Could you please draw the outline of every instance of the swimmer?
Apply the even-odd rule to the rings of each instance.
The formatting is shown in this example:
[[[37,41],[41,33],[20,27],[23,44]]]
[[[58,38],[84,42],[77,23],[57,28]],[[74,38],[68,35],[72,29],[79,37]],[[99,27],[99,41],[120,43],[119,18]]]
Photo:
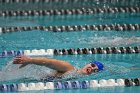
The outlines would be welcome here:
[[[76,69],[76,67],[75,67],[68,62],[61,60],[52,59],[48,58],[33,58],[25,56],[18,56],[13,60],[13,64],[21,64],[20,68],[21,68],[29,64],[33,64],[43,66],[45,66],[52,69],[56,70],[58,72],[53,76],[58,77],[62,76],[67,73],[67,74],[71,74],[69,72],[73,71],[74,70],[77,72],[73,74],[76,74],[89,75],[93,73],[98,73],[100,71],[104,70],[104,66],[101,62],[95,61],[89,63],[82,68],[80,69]]]

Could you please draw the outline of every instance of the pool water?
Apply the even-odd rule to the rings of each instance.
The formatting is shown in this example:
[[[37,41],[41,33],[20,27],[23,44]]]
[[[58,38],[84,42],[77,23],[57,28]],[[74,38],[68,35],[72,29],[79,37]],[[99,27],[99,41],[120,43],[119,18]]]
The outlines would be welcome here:
[[[103,47],[110,47],[131,46],[139,46],[140,44],[140,32],[138,31],[124,31],[126,32],[118,31],[88,31],[66,32],[48,32],[44,31],[34,30],[35,31],[18,32],[2,34],[0,36],[0,52],[4,51],[5,50],[23,50],[30,49],[28,50],[39,49],[52,49],[73,48],[82,48]],[[67,61],[71,63],[73,65],[79,68],[83,67],[86,64],[92,61],[93,60],[101,61],[102,62],[114,72],[110,74],[109,70],[106,70],[98,74],[94,75],[86,76],[82,78],[78,79],[79,80],[91,80],[95,79],[97,80],[114,78],[112,79],[125,78],[139,78],[140,76],[140,69],[134,69],[136,68],[140,68],[140,54],[90,54],[86,55],[85,54],[81,55],[67,55],[43,56],[45,57],[58,59]],[[109,14],[104,16],[104,15],[98,14],[99,15],[94,15],[62,16],[55,16],[51,17],[47,16],[37,17],[9,17],[3,18],[5,17],[0,17],[0,25],[1,27],[8,26],[35,26],[42,25],[40,26],[57,25],[71,25],[92,24],[109,24],[114,23],[112,24],[123,23],[139,23],[140,18],[138,14]],[[84,93],[86,92],[90,93],[94,92],[103,93],[112,93],[116,92],[121,93],[139,93],[140,89],[139,87],[110,87],[108,88],[83,89],[71,90],[50,90],[36,91],[32,91],[33,93],[36,92],[40,93],[49,92],[53,92],[57,93],[62,92],[67,92],[71,93],[73,92]],[[2,70],[6,65],[10,61],[14,58],[10,57],[8,58],[0,58],[0,70]],[[0,83],[19,83],[20,81],[16,80],[18,81],[6,81]],[[27,81],[22,81],[25,82]]]

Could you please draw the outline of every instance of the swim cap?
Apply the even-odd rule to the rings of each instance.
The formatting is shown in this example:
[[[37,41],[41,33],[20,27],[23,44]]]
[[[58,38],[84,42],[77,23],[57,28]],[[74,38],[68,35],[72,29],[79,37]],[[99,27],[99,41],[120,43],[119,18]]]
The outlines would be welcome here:
[[[91,64],[95,64],[98,68],[99,72],[100,71],[104,69],[104,65],[100,62],[98,61],[94,61],[92,62],[91,63]]]

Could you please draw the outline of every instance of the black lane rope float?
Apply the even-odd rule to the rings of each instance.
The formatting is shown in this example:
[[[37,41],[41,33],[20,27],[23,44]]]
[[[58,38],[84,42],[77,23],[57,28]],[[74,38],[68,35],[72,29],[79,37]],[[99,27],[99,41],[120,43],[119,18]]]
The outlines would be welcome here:
[[[69,54],[67,55],[81,54],[122,54],[126,53],[127,54],[136,53],[140,53],[140,47],[138,46],[134,47],[112,47],[100,48],[102,47],[96,48],[84,48],[70,49],[54,49],[54,54],[56,55],[61,54],[65,55]]]
[[[14,10],[16,11],[12,10],[6,10],[2,11],[1,9],[0,14],[0,16],[6,16],[4,17],[9,16],[38,16],[43,15],[41,16],[50,15],[71,15],[86,14],[93,14],[104,13],[102,14],[107,13],[139,13],[140,11],[140,7],[106,7],[102,8],[94,7],[92,8],[86,8],[70,9],[58,9],[42,10]]]
[[[139,31],[140,29],[140,24],[106,24],[102,25],[75,25],[59,26],[36,26],[34,27],[30,26],[26,27],[28,26],[20,27],[4,27],[0,28],[0,33],[6,33],[10,32],[25,31],[40,30],[47,31],[58,32],[62,32],[66,31],[64,32],[80,31],[113,31],[111,30],[115,31],[113,30],[118,31]]]
[[[4,51],[0,53],[0,58],[7,57],[21,56],[22,55],[31,56],[46,55],[73,55],[88,54],[130,54],[134,53],[132,54],[136,53],[134,54],[140,53],[140,46],[136,46],[132,47],[108,47],[102,48],[104,47],[92,48],[81,48],[73,49],[75,48],[65,49],[50,49],[44,50],[46,49],[35,50],[37,49],[31,50],[24,50],[16,51],[12,50],[8,51]]]
[[[81,4],[86,3],[92,3],[90,4],[97,3],[104,3],[107,1],[103,0],[99,1],[101,0],[0,0],[0,3],[9,3],[7,4],[11,3],[9,4],[16,3],[54,3],[52,2],[57,3],[65,3],[63,4],[70,3],[83,3]],[[121,0],[111,0],[110,3],[110,4],[113,3],[113,4],[116,3],[117,4],[121,2]],[[131,3],[134,3],[135,4],[138,0],[135,0],[136,2],[132,1],[134,2],[131,1],[133,0],[127,1],[129,0],[125,0],[125,2],[133,4]],[[123,1],[124,3],[124,0]]]

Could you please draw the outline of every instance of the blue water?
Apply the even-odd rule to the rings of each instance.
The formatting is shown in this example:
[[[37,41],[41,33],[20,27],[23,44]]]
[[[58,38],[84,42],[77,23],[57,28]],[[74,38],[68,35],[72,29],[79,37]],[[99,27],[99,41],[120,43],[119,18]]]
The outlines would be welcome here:
[[[107,24],[114,23],[112,24],[126,23],[131,24],[129,23],[133,24],[136,23],[140,23],[140,17],[139,19],[140,13],[134,14],[136,13],[132,14],[127,13],[123,14],[125,13],[119,14],[121,13],[116,13],[114,14],[99,14],[83,15],[69,15],[63,16],[65,15],[59,16],[60,15],[56,16],[37,16],[31,17],[33,16],[21,17],[0,17],[0,19],[2,22],[1,21],[0,26],[36,26],[41,25],[45,26],[52,25],[81,25],[88,24],[86,25],[91,24]]]
[[[114,46],[118,47],[123,46],[139,46],[140,44],[140,32],[138,31],[127,31],[123,32],[115,31],[94,31],[72,32],[67,32],[57,33],[51,32],[39,31],[34,31],[20,32],[1,34],[0,37],[0,52],[4,51],[5,50],[22,50],[31,49],[29,50],[36,49],[52,49],[57,48],[55,49],[62,48],[81,48],[102,47],[110,47]],[[63,60],[65,60],[69,62],[73,65],[79,68],[83,67],[84,65],[93,60],[95,60],[102,61],[106,66],[110,66],[110,69],[113,70],[113,73],[109,73],[108,70],[105,71],[96,75],[87,76],[79,79],[77,80],[87,80],[98,79],[96,80],[104,79],[117,78],[115,79],[122,78],[136,78],[140,77],[140,70],[128,70],[131,68],[140,68],[140,54],[93,54],[91,55],[72,55],[44,56],[46,57],[53,58]],[[127,23],[139,23],[140,18],[138,14],[111,14],[107,15],[107,13],[105,16],[101,15],[90,15],[86,16],[86,15],[81,16],[80,14],[77,18],[77,16],[55,16],[51,17],[47,16],[43,17],[9,17],[3,18],[5,17],[0,17],[0,26],[36,26],[40,25],[44,26],[53,25],[73,25],[90,24],[94,24]],[[70,92],[70,93],[74,92],[83,93],[87,92],[92,93],[92,92],[105,93],[113,93],[117,91],[119,93],[137,93],[140,91],[139,87],[126,87],[128,88],[121,87],[115,88],[110,88],[89,89],[71,90],[51,90],[37,91],[39,93],[50,92]],[[0,70],[2,70],[6,65],[10,61],[14,59],[12,58],[1,58],[0,61]],[[1,83],[12,83],[16,81],[9,81],[11,82],[6,81]],[[16,83],[20,82],[17,79]],[[34,90],[33,93],[36,92]]]

